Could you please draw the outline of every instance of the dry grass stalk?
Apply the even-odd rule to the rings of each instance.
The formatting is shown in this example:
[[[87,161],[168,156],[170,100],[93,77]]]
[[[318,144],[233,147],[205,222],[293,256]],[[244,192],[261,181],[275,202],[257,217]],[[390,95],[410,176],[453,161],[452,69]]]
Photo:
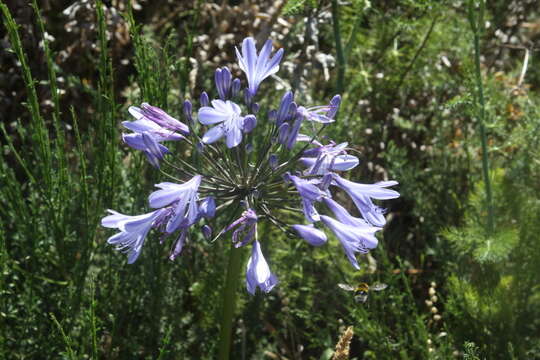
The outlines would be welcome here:
[[[349,326],[343,333],[338,342],[333,356],[331,360],[345,360],[349,359],[349,353],[350,343],[354,334],[353,330],[353,326]]]

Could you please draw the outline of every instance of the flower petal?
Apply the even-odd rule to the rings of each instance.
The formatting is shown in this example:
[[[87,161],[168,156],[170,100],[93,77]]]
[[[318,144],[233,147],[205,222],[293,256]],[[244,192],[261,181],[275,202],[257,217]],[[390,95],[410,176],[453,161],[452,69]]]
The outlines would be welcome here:
[[[223,127],[218,125],[212,128],[204,134],[202,138],[202,142],[206,144],[210,144],[215,142],[224,136],[225,132],[223,128]]]
[[[301,237],[313,246],[322,246],[327,242],[327,238],[326,234],[322,231],[316,228],[312,225],[301,225],[293,225],[292,227],[298,234]]]

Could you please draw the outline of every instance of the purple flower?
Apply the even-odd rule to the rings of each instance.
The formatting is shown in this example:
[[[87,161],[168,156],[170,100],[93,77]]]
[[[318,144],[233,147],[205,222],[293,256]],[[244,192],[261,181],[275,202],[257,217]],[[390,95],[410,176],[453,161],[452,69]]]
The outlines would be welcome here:
[[[227,100],[230,94],[231,87],[232,83],[232,77],[231,73],[227,67],[223,67],[222,69],[216,69],[215,74],[215,82],[219,97],[223,100]]]
[[[129,107],[128,112],[129,110],[130,114],[138,120],[147,120],[151,121],[155,123],[161,127],[173,131],[178,131],[186,135],[189,134],[189,130],[188,126],[168,114],[163,110],[158,107],[153,106],[146,103],[142,103],[141,108],[133,106]]]
[[[250,96],[253,97],[256,93],[260,84],[264,79],[278,71],[280,62],[283,55],[283,49],[279,49],[271,59],[270,55],[272,48],[272,40],[267,40],[258,55],[253,38],[249,37],[243,40],[241,54],[237,47],[236,52],[240,68],[245,72],[248,82],[248,91]]]
[[[277,277],[271,272],[267,263],[263,255],[258,241],[254,241],[252,248],[252,254],[247,263],[246,280],[247,291],[254,296],[257,286],[262,291],[266,293],[270,292],[274,286],[278,283]]]
[[[166,227],[166,232],[171,233],[182,227],[188,227],[195,223],[199,218],[199,209],[197,204],[198,190],[202,177],[198,174],[184,184],[178,184],[167,182],[156,184],[155,186],[161,189],[154,192],[149,196],[149,203],[152,208],[161,208],[173,204],[172,208],[173,212],[170,217]]]
[[[184,228],[180,233],[180,235],[173,248],[169,256],[169,260],[173,261],[178,257],[183,249],[187,235],[187,228]]]
[[[370,226],[365,220],[360,218],[354,217],[342,206],[332,199],[327,197],[322,200],[327,206],[334,214],[337,220],[342,223],[349,225],[360,227],[365,226]]]
[[[209,219],[214,217],[216,212],[216,207],[215,198],[211,196],[209,196],[200,202],[199,209],[199,215]]]
[[[360,269],[355,254],[358,253],[366,253],[377,246],[378,242],[377,238],[376,238],[374,233],[382,229],[380,228],[367,225],[363,226],[356,226],[345,224],[327,216],[321,215],[320,217],[322,222],[334,233],[341,243],[346,255],[351,263],[356,269]]]
[[[310,149],[304,152],[305,157],[300,158],[300,162],[305,166],[308,167],[307,173],[313,175],[323,175],[330,171],[347,171],[357,166],[359,162],[358,157],[346,154],[345,148],[347,147],[348,143],[342,143],[338,145],[332,144],[322,146],[312,149]]]
[[[371,199],[384,200],[398,198],[399,194],[398,192],[385,188],[399,184],[395,181],[390,181],[380,182],[373,184],[364,184],[356,183],[345,179],[334,173],[334,180],[336,184],[346,192],[352,199],[364,218],[370,223],[376,226],[384,226],[386,222],[384,215],[384,210],[374,204]]]
[[[234,243],[236,248],[243,246],[248,243],[252,240],[257,230],[257,223],[258,217],[255,211],[251,209],[248,209],[242,213],[241,217],[236,220],[227,227],[224,231],[229,231],[236,227],[237,227],[232,236],[233,243]],[[242,239],[239,238],[243,235]]]
[[[232,81],[231,89],[231,93],[232,97],[235,97],[239,94],[241,86],[241,82],[240,79],[236,78]]]
[[[200,96],[200,104],[205,107],[209,105],[209,98],[207,93],[203,91]]]
[[[192,114],[192,104],[189,100],[185,100],[183,104],[183,109],[184,115],[188,121],[189,125],[193,123]]]
[[[209,225],[203,225],[202,230],[203,235],[208,241],[211,238],[213,230],[212,229]]]
[[[296,143],[303,120],[303,116],[296,116],[295,121],[294,121],[291,129],[290,129],[288,137],[285,143],[286,146],[289,150],[293,148]]]
[[[162,160],[165,154],[169,152],[166,146],[158,144],[163,141],[176,141],[184,139],[184,136],[174,131],[177,130],[186,133],[187,126],[175,119],[171,117],[162,110],[156,107],[143,103],[142,108],[130,107],[129,112],[138,119],[132,122],[128,121],[122,122],[123,126],[135,133],[128,134],[122,134],[123,141],[129,146],[137,150],[143,151],[152,165],[159,168],[159,160]]]
[[[329,105],[318,106],[307,108],[300,106],[297,109],[297,114],[305,118],[306,120],[320,123],[325,124],[331,123],[335,121],[334,118],[339,108],[341,102],[341,98],[338,94],[331,99],[331,100]]]
[[[284,95],[281,100],[279,108],[277,111],[276,116],[276,122],[279,127],[283,122],[290,120],[290,116],[291,112],[290,110],[292,105],[296,106],[293,102],[293,93],[289,91],[284,94]],[[294,113],[296,113],[296,108],[295,109]]]
[[[101,225],[108,228],[118,228],[120,232],[110,237],[107,241],[109,244],[116,245],[116,249],[123,251],[128,253],[128,264],[134,263],[140,255],[146,236],[154,224],[156,219],[163,213],[162,209],[145,214],[134,216],[125,215],[112,210],[108,210],[112,215],[107,216],[102,219]]]
[[[146,156],[148,160],[154,167],[159,168],[160,166],[159,161],[163,159],[165,154],[169,153],[168,148],[158,143],[153,136],[147,133],[138,134],[134,133],[132,134],[122,134],[122,138],[125,143],[129,146],[137,150],[143,151]]]
[[[322,231],[316,228],[312,225],[301,225],[292,225],[292,227],[298,234],[301,237],[313,246],[322,246],[327,242],[327,238],[326,234]]]
[[[240,144],[242,137],[242,131],[244,127],[244,118],[240,114],[241,110],[239,106],[231,101],[213,100],[212,103],[213,108],[205,106],[199,109],[198,116],[199,122],[205,125],[211,125],[218,124],[206,132],[202,138],[202,143],[210,144],[220,139],[221,137],[226,136],[226,143],[228,148],[233,148]]]
[[[283,177],[287,180],[291,181],[296,188],[302,200],[304,214],[306,218],[309,222],[314,222],[319,221],[319,215],[313,204],[314,201],[320,201],[323,196],[329,195],[324,191],[311,182],[307,180],[301,178],[288,173]]]

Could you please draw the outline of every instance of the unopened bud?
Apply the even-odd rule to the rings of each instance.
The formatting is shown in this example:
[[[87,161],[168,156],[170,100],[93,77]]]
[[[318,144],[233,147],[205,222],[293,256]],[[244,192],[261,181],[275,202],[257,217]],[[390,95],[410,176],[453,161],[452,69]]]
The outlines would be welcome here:
[[[212,235],[212,228],[208,225],[204,225],[202,228],[202,232],[204,236],[206,239],[210,239]]]
[[[432,296],[436,294],[436,292],[435,288],[431,287],[430,289],[429,287],[429,295]]]
[[[209,98],[207,93],[206,92],[202,92],[200,96],[200,102],[201,106],[208,106],[209,104]]]
[[[235,78],[232,83],[231,90],[232,97],[236,97],[238,94],[240,90],[241,84],[240,79],[236,78]]]
[[[430,311],[432,312],[430,313],[436,314],[438,313],[438,309],[434,306],[433,306]]]
[[[269,164],[272,169],[275,170],[278,164],[278,159],[276,154],[271,154],[269,157]]]
[[[192,115],[192,105],[190,101],[189,100],[185,100],[183,105],[183,109],[184,115],[189,123],[191,123],[193,122]]]
[[[257,121],[255,116],[253,115],[248,115],[244,117],[243,124],[243,130],[245,133],[249,133],[250,132],[255,128]]]

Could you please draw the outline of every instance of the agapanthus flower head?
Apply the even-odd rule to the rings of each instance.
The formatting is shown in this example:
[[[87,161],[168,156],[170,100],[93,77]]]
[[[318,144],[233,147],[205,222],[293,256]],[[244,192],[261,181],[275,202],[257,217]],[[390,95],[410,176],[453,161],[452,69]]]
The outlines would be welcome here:
[[[185,99],[181,109],[188,126],[156,107],[146,104],[128,109],[136,120],[122,124],[133,132],[122,136],[129,146],[144,152],[151,164],[159,168],[164,177],[148,197],[148,205],[154,211],[141,215],[131,216],[113,212],[102,220],[103,226],[120,230],[107,241],[128,254],[128,262],[133,263],[140,255],[147,236],[151,230],[161,234],[158,241],[169,246],[171,261],[179,257],[190,244],[194,231],[204,235],[192,238],[212,243],[225,237],[237,248],[252,250],[246,269],[246,288],[253,295],[258,287],[265,294],[278,284],[277,276],[272,273],[261,249],[261,243],[268,244],[273,240],[257,232],[265,222],[310,245],[320,247],[333,240],[327,236],[332,233],[341,244],[346,256],[355,268],[359,268],[357,256],[376,248],[378,241],[376,234],[385,224],[384,210],[374,202],[397,198],[399,194],[390,188],[398,183],[394,181],[364,184],[345,179],[343,173],[354,169],[359,163],[358,157],[347,153],[354,149],[345,142],[337,143],[323,136],[324,130],[334,122],[341,102],[340,95],[333,96],[328,105],[312,106],[295,101],[293,92],[284,92],[276,108],[267,108],[267,98],[257,103],[256,95],[262,81],[278,71],[283,52],[281,48],[271,57],[272,43],[268,39],[258,53],[253,38],[243,40],[241,50],[236,50],[240,68],[244,71],[248,82],[233,77],[227,66],[217,69],[214,75],[215,90],[201,93],[198,104]],[[178,154],[171,153],[165,145],[169,141],[181,141]],[[357,209],[348,209],[338,201],[344,195],[351,199]],[[209,94],[217,94],[218,98],[210,98]]]

